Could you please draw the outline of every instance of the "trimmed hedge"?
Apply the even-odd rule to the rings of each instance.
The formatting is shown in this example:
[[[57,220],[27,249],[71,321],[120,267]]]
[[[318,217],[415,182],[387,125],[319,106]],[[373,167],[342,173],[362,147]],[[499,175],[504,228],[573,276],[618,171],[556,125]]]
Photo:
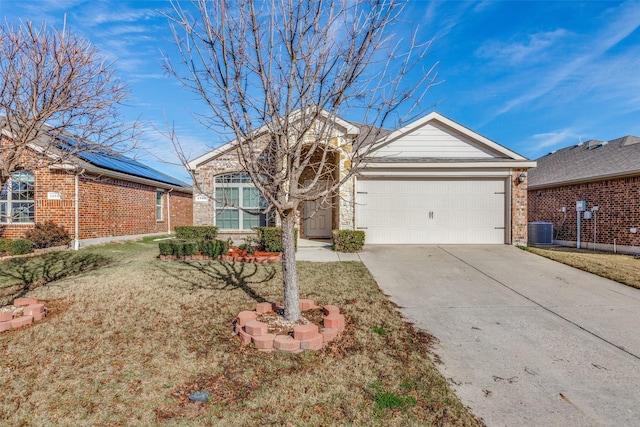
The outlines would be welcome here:
[[[218,233],[218,227],[214,226],[176,226],[175,229],[177,239],[190,240],[215,240]]]
[[[333,249],[334,251],[350,253],[362,250],[365,242],[365,232],[362,230],[332,230],[333,240]]]
[[[174,255],[177,257],[190,256],[198,254],[199,248],[198,242],[194,241],[190,241],[174,239],[175,240],[168,240],[159,242],[159,249],[161,255]]]
[[[160,255],[173,255],[177,257],[191,256],[196,255],[200,252],[205,256],[208,256],[214,258],[220,255],[226,254],[228,250],[228,246],[227,242],[219,240],[202,240],[198,241],[190,240],[171,239],[158,242]]]
[[[33,252],[33,244],[31,241],[24,239],[19,239],[15,240],[11,239],[0,239],[0,252],[7,252],[11,255],[21,255]]]
[[[207,240],[199,242],[199,248],[202,255],[212,257],[210,258],[215,258],[220,255],[226,255],[228,251],[228,244],[226,241],[218,240],[212,240],[208,241]]]
[[[258,243],[261,249],[268,252],[282,252],[282,231],[281,227],[255,227],[258,237]],[[297,250],[297,245],[298,231],[296,228],[294,231],[295,250]]]
[[[71,238],[66,230],[61,226],[59,226],[52,221],[46,221],[43,223],[37,223],[34,228],[25,233],[25,238],[33,242],[34,248],[39,249],[67,245],[71,240]]]

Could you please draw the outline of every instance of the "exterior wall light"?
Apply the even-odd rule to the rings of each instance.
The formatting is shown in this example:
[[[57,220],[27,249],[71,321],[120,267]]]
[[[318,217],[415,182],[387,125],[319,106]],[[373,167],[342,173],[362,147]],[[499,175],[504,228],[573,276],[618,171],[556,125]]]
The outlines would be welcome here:
[[[526,179],[526,175],[527,176],[525,172],[523,172],[519,175],[518,179],[520,183],[524,183]]]

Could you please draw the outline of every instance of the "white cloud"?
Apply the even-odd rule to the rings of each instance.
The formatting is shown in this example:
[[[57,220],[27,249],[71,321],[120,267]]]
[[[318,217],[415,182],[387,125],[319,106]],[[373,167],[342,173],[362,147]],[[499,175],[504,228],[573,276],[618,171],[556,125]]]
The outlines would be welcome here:
[[[481,58],[488,59],[503,66],[508,65],[512,66],[517,65],[526,64],[530,66],[532,62],[539,62],[543,60],[547,57],[546,51],[559,43],[570,33],[563,29],[555,29],[557,30],[531,34],[526,36],[526,41],[518,41],[509,43],[500,41],[493,40],[489,41],[476,50],[475,55]]]

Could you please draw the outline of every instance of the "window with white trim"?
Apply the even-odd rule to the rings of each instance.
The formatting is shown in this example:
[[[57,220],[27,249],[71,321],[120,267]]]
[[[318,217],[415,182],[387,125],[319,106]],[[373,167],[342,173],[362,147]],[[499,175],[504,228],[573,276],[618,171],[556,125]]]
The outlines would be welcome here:
[[[163,199],[164,191],[160,190],[156,190],[156,221],[162,221],[163,219]]]
[[[34,184],[35,178],[33,173],[25,171],[22,171],[13,173],[10,179],[5,183],[0,192],[0,223],[4,224],[19,223],[33,223],[35,214],[34,191]]]
[[[267,215],[261,212],[266,208],[266,200],[259,191],[253,184],[247,173],[240,172],[215,176],[215,183],[216,226],[222,230],[230,230],[249,231],[254,227],[265,226],[267,222]]]

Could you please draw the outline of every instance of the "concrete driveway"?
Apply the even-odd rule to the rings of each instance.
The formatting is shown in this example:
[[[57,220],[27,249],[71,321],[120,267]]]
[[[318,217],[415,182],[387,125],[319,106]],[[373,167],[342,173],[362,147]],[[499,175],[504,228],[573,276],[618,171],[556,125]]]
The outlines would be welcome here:
[[[640,291],[540,257],[508,245],[478,246],[369,246],[359,255],[383,290],[396,303],[407,320],[439,339],[434,351],[442,361],[438,366],[464,404],[490,426],[625,426],[640,425]]]

